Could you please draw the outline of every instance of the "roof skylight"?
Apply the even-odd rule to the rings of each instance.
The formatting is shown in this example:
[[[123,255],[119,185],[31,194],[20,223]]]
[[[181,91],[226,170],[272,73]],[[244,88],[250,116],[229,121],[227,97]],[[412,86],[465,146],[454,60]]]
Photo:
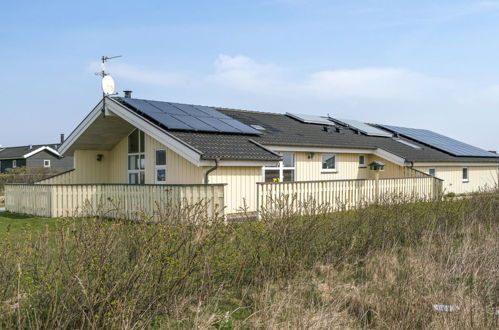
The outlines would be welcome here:
[[[265,130],[265,128],[263,126],[255,124],[250,125],[251,127],[257,130]]]
[[[423,148],[419,146],[412,143],[408,141],[396,138],[393,139],[398,142],[406,145],[411,147],[415,149],[421,149]]]

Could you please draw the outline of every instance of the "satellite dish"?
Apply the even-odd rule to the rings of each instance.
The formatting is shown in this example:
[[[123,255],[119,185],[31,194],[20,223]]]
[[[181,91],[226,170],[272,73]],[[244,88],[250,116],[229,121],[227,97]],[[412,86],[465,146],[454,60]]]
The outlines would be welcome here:
[[[115,83],[113,78],[109,75],[105,75],[102,79],[101,86],[102,84],[102,90],[105,95],[107,95],[114,94],[115,90]]]

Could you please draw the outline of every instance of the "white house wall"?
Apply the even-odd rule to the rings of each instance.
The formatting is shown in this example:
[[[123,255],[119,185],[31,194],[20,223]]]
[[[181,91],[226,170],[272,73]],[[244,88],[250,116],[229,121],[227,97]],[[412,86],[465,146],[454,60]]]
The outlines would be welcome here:
[[[463,182],[462,177],[462,166],[424,166],[426,167],[419,166],[414,167],[423,172],[428,173],[430,168],[435,168],[436,172],[435,176],[440,179],[444,180],[444,192],[447,193],[451,192],[459,194],[460,193],[468,193],[477,191],[489,187],[495,187],[498,183],[499,167],[489,166],[467,166],[469,179],[468,182]]]

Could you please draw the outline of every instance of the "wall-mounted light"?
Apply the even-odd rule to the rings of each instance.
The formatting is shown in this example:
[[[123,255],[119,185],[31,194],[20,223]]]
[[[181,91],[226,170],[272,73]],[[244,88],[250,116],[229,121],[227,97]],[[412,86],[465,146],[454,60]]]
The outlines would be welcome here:
[[[102,161],[103,157],[103,154],[98,154],[96,155],[96,159],[98,162]]]
[[[310,152],[309,154],[308,152],[307,158],[309,159],[313,159],[313,158],[315,154],[314,152]]]

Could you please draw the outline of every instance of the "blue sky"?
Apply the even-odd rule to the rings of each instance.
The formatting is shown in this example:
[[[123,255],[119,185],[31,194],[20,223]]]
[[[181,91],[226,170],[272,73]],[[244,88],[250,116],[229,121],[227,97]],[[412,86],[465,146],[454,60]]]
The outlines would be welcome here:
[[[298,112],[329,115],[366,121],[430,129],[489,150],[499,150],[499,1],[332,1],[312,0],[184,1],[1,1],[0,6],[0,145],[4,146],[56,142],[60,133],[69,134],[99,100],[101,95],[99,77],[95,76],[100,55],[124,55],[108,64],[108,70],[115,79],[118,91],[132,89],[135,97],[275,112]]]

